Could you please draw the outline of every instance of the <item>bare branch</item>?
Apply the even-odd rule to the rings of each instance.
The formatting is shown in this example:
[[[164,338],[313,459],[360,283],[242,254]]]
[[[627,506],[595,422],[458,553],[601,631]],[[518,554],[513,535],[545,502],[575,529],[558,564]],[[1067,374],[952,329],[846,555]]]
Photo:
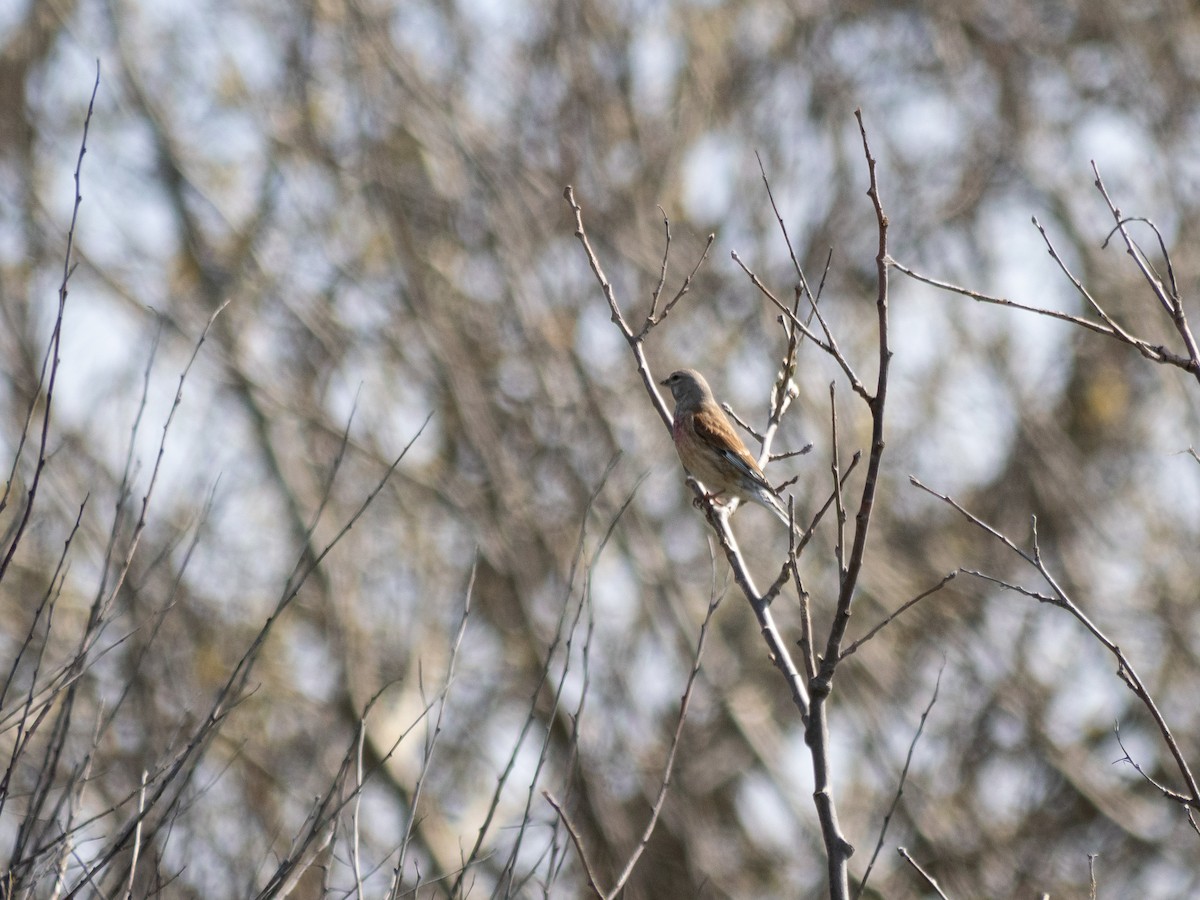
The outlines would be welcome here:
[[[549,791],[543,791],[543,796],[556,812],[566,828],[575,847],[584,868],[588,884],[595,896],[604,900],[605,895],[598,882],[587,856],[580,834],[561,804]]]
[[[870,404],[871,398],[865,386],[855,373],[833,338],[832,334],[826,330],[826,340],[820,337],[810,329],[808,325],[799,318],[796,312],[780,301],[752,270],[748,268],[735,251],[731,251],[731,257],[742,269],[750,279],[752,284],[789,320],[796,329],[834,359],[842,369],[854,391]],[[823,320],[818,313],[818,317],[823,325]]]
[[[942,890],[935,879],[928,873],[915,861],[904,847],[899,847],[897,850],[898,854],[906,861],[937,894],[943,900],[949,900],[949,898]]]
[[[1187,355],[1177,354],[1161,344],[1154,344],[1129,332],[1113,318],[1070,270],[1037,217],[1032,219],[1054,261],[1088,305],[1101,318],[1100,322],[1063,312],[1029,305],[989,295],[921,274],[892,259],[892,266],[915,280],[945,291],[959,294],[980,302],[1016,309],[1059,320],[1114,339],[1135,348],[1143,357],[1155,362],[1175,366],[1191,373],[1200,381],[1200,352],[1187,320],[1175,279],[1173,264],[1161,234],[1153,223],[1141,217],[1125,218],[1110,200],[1093,160],[1095,182],[1117,223],[1114,230],[1121,233],[1129,253],[1162,307],[1170,316],[1188,351]],[[1144,222],[1154,231],[1166,263],[1170,288],[1165,285],[1127,231],[1126,224],[1135,221]]]
[[[712,246],[715,241],[715,233],[709,233],[703,252],[691,271],[686,277],[678,291],[666,305],[659,316],[655,314],[654,307],[657,301],[657,290],[654,296],[650,313],[647,317],[637,337],[640,339],[645,337],[651,329],[663,321],[686,294],[690,291],[693,280],[700,268],[708,258]],[[665,273],[665,252],[663,272]]]
[[[829,384],[831,435],[831,473],[833,477],[832,495],[834,499],[836,523],[835,554],[838,570],[839,588],[843,587],[847,572],[845,564],[845,540],[846,512],[842,492],[842,480],[840,476],[838,422],[837,415],[835,382]]]
[[[68,285],[76,265],[73,259],[74,239],[79,210],[82,203],[81,176],[83,160],[87,150],[87,140],[100,81],[100,63],[97,59],[95,78],[83,125],[82,136],[74,174],[75,193],[71,219],[68,227],[62,277],[58,293],[59,301],[53,330],[39,376],[38,385],[46,385],[38,458],[20,517],[0,564],[0,581],[3,580],[29,522],[47,460],[47,450],[55,385],[60,362],[61,337],[68,293]],[[12,473],[16,472],[37,401],[36,397],[31,403],[29,413],[15,453]],[[11,474],[3,495],[6,501],[14,479]]]
[[[1093,159],[1091,164],[1095,178],[1095,185],[1103,197],[1116,223],[1116,227],[1124,240],[1128,253],[1162,307],[1170,317],[1175,328],[1185,345],[1190,363],[1188,369],[1200,381],[1200,349],[1191,330],[1175,280],[1173,266],[1161,235],[1153,224],[1144,219],[1125,219],[1110,197],[1100,175],[1097,165]],[[1167,263],[1171,287],[1167,288],[1150,266],[1144,255],[1133,240],[1126,227],[1130,221],[1143,221],[1148,223],[1158,238],[1160,247]]]
[[[1144,780],[1165,797],[1180,804],[1188,805],[1189,798],[1172,790],[1152,777],[1132,757],[1129,751],[1124,744],[1120,732],[1120,722],[1114,722],[1114,735],[1123,754],[1122,758],[1116,761],[1126,763],[1132,767]]]
[[[941,579],[937,584],[907,601],[872,628],[862,637],[852,643],[841,652],[841,660],[851,655],[883,629],[902,614],[922,600],[942,589],[954,579],[960,573],[954,570]]]
[[[665,284],[671,241],[672,240],[670,222],[664,209],[659,204],[658,208],[663,217],[663,222],[665,234],[665,241],[663,254],[661,262],[659,279],[651,295],[651,305],[647,319],[653,319],[656,314],[658,301]]]
[[[756,150],[755,155],[759,165],[761,177],[778,224],[784,238],[795,271],[798,277],[801,291],[812,298],[812,294],[809,289],[806,277],[799,262],[782,216],[779,210],[772,192],[762,159],[760,154]]]
[[[872,412],[872,436],[866,474],[855,520],[854,536],[849,555],[841,572],[837,604],[818,674],[811,682],[812,709],[806,734],[812,757],[815,801],[826,851],[831,900],[844,900],[849,897],[848,860],[854,849],[842,832],[833,798],[830,768],[827,704],[864,558],[867,538],[876,496],[884,446],[883,434],[890,360],[888,302],[889,293],[888,219],[884,213],[879,193],[875,160],[871,152],[861,110],[855,110],[869,175],[868,194],[875,208],[878,237],[878,250],[876,255],[878,340],[879,363],[874,396],[860,392]]]
[[[876,177],[876,161],[871,153],[860,110],[855,110],[871,182],[867,193],[875,207],[878,235],[878,251],[876,256],[877,292],[876,306],[878,322],[878,369],[875,393],[868,401],[872,416],[872,438],[862,493],[855,519],[854,538],[838,598],[837,610],[824,655],[825,660],[821,677],[827,681],[831,679],[849,618],[851,603],[861,571],[877,489],[884,448],[884,424],[891,353],[889,342],[889,321],[888,308],[889,290],[888,220],[883,210]]]
[[[809,684],[813,682],[817,675],[815,645],[810,606],[810,595],[804,586],[799,573],[798,556],[803,546],[795,538],[795,527],[789,530],[789,549],[788,568],[793,575],[801,616],[801,635],[798,643],[805,667],[805,671]],[[789,517],[794,521],[794,501],[789,501]],[[812,533],[811,528],[806,537]],[[828,507],[828,503],[821,512]]]
[[[1192,810],[1200,809],[1200,788],[1182,751],[1162,713],[1132,664],[1118,645],[1097,626],[1069,596],[1046,566],[1042,558],[1037,536],[1036,516],[1033,520],[1033,552],[1023,550],[1006,535],[984,522],[948,496],[932,490],[910,475],[911,482],[949,505],[975,525],[1001,543],[1035,569],[1051,590],[1050,597],[1011,584],[1002,580],[972,572],[997,584],[1066,610],[1074,618],[1117,660],[1117,675],[1142,703],[1154,720],[1161,736],[1175,761],[1176,767],[1187,787],[1187,795],[1173,791],[1169,796]]]
[[[707,518],[730,565],[736,581],[752,607],[768,649],[769,658],[779,670],[789,687],[793,702],[807,726],[809,715],[809,692],[770,613],[768,596],[759,592],[749,572],[729,525],[726,511],[710,501],[704,501],[703,507]]]
[[[865,888],[874,865],[883,846],[889,824],[903,794],[904,787],[917,743],[922,733],[927,719],[938,698],[941,678],[945,667],[944,661],[939,670],[932,696],[921,716],[918,727],[910,743],[904,764],[902,768],[895,795],[882,823],[877,844],[862,878],[854,894],[855,900],[861,896]]]
[[[851,459],[850,463],[842,473],[837,489],[832,490],[823,504],[814,515],[808,527],[800,537],[795,549],[796,554],[800,553],[812,538],[816,528],[826,512],[833,506],[838,494],[838,489],[843,488],[862,457],[861,451],[855,451]]]
[[[651,814],[637,846],[613,886],[606,894],[606,900],[613,900],[619,895],[649,843],[667,796],[677,752],[680,742],[696,678],[699,673],[701,661],[710,623],[723,595],[716,588],[715,573],[708,609],[702,624],[693,662],[681,700],[680,710],[668,754],[659,791],[651,810]]]
[[[575,234],[583,247],[591,268],[599,283],[609,307],[612,320],[626,340],[634,355],[643,384],[661,420],[669,430],[671,424],[671,413],[662,397],[645,356],[642,345],[645,334],[634,334],[624,319],[611,284],[603,271],[587,236],[582,217],[582,210],[575,199],[572,186],[567,185],[563,195],[573,211],[575,223]]]

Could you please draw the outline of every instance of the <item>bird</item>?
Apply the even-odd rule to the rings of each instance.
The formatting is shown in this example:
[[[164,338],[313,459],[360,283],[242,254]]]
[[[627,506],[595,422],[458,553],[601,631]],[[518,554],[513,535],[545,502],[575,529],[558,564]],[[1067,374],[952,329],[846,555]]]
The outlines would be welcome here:
[[[687,471],[705,486],[711,500],[725,495],[756,503],[766,508],[787,525],[791,524],[786,506],[778,493],[771,487],[764,473],[716,402],[710,387],[701,373],[693,369],[680,369],[659,383],[670,389],[675,402],[672,436],[680,460]]]

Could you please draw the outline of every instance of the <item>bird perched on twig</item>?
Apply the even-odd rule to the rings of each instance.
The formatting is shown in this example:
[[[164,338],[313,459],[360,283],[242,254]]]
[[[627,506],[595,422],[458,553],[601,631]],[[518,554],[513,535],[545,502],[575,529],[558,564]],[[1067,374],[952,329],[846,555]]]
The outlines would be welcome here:
[[[708,383],[697,370],[683,369],[674,372],[660,383],[670,389],[675,401],[672,435],[680,459],[686,470],[704,485],[711,499],[724,495],[756,503],[768,509],[786,524],[790,524],[787,508],[780,496],[769,484],[764,473],[716,402]]]

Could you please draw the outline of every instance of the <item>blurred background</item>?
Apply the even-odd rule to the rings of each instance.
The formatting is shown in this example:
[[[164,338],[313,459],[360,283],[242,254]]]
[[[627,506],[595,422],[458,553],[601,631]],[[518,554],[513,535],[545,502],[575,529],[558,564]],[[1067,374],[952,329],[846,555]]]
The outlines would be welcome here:
[[[1074,273],[1131,332],[1183,351],[1120,243],[1101,248],[1114,221],[1092,183],[1094,159],[1117,206],[1161,227],[1185,298],[1195,297],[1200,190],[1200,11],[1182,0],[1023,3],[507,0],[16,0],[0,7],[0,457],[12,471],[0,532],[15,551],[0,583],[3,779],[0,844],[16,896],[131,889],[134,896],[346,896],[583,896],[585,872],[543,790],[570,812],[602,884],[610,884],[635,845],[656,794],[706,607],[730,580],[576,238],[562,188],[572,183],[595,248],[634,327],[648,311],[671,221],[667,298],[717,235],[691,291],[645,346],[657,376],[695,365],[743,418],[761,427],[785,345],[775,315],[730,256],[732,250],[783,298],[797,280],[758,171],[759,154],[800,261],[815,286],[832,251],[822,304],[841,347],[868,384],[875,375],[875,222],[854,108],[864,110],[896,259],[927,274],[1035,305],[1087,313],[1029,220],[1036,215]],[[1036,514],[1042,553],[1061,583],[1138,667],[1190,760],[1200,764],[1199,489],[1195,378],[1077,327],[935,291],[894,272],[887,455],[850,639],[961,565],[1043,590],[1032,569],[907,480],[911,473],[1028,546]],[[888,627],[840,670],[831,707],[835,796],[861,877],[939,672],[941,682],[867,896],[923,898],[929,890],[895,853],[903,845],[953,897],[1088,896],[1090,855],[1103,896],[1176,898],[1200,894],[1196,836],[1183,813],[1123,764],[1112,726],[1145,772],[1182,790],[1159,735],[1101,647],[1062,611],[963,575]],[[744,600],[732,589],[716,613],[662,817],[625,897],[827,897],[803,730]],[[830,360],[802,344],[795,404],[773,449],[815,448],[771,467],[809,517],[830,492],[830,381],[836,381],[841,457],[866,447],[870,417]],[[81,128],[100,61],[46,457],[27,528],[18,530],[37,465],[46,384],[38,378],[55,321]],[[778,573],[787,539],[769,514],[749,508],[733,520],[760,585]],[[835,533],[827,522],[801,561],[819,628],[836,596]],[[414,436],[395,473],[255,644],[292,580],[336,537]],[[227,300],[186,379],[144,520],[138,521],[182,373],[210,316]],[[789,644],[799,636],[797,599],[786,594],[773,607]],[[48,685],[54,702],[25,702]],[[220,696],[225,718],[204,724]]]

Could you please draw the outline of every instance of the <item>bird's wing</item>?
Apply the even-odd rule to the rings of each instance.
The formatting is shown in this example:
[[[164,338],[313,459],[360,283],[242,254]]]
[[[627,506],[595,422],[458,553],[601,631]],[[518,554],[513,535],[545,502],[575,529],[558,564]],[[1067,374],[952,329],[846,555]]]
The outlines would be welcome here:
[[[765,486],[769,487],[764,474],[726,417],[719,411],[702,409],[693,416],[695,431],[698,437],[712,447],[745,475]]]

